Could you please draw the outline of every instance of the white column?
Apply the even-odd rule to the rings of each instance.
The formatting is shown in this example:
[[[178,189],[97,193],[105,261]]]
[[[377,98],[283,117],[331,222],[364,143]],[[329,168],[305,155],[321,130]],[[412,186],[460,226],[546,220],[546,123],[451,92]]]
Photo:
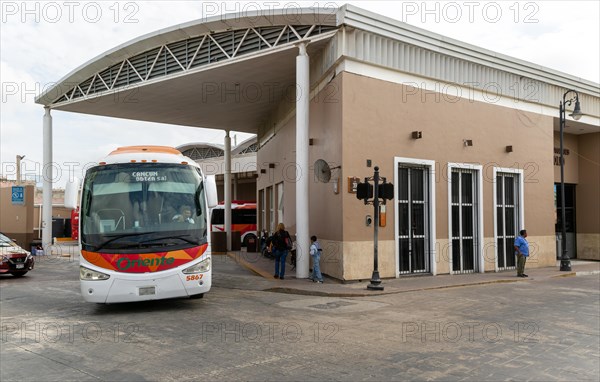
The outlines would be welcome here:
[[[309,106],[310,90],[309,67],[309,57],[306,51],[306,43],[299,43],[299,54],[296,59],[296,74],[297,84],[296,107],[296,160],[297,164],[296,187],[296,237],[297,251],[296,278],[307,278],[309,275],[309,239],[310,235],[309,228],[309,157],[308,153],[309,143]]]
[[[224,185],[224,224],[227,237],[227,250],[230,251],[232,246],[231,243],[231,175],[231,139],[228,131],[227,130],[224,142],[224,158],[225,162]]]
[[[52,118],[50,112],[50,108],[46,107],[43,119],[43,166],[42,170],[43,184],[42,224],[42,244],[47,254],[50,255],[50,248],[46,248],[52,244],[52,187],[53,183],[52,164]]]
[[[22,182],[21,166],[21,162],[25,155],[22,156],[17,154],[16,157],[16,168],[17,176],[16,178],[17,186],[20,186]]]

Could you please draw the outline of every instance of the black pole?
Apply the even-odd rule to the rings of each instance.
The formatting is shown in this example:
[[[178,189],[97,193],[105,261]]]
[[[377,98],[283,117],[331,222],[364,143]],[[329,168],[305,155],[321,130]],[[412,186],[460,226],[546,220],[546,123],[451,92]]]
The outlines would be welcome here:
[[[565,201],[564,167],[563,140],[563,135],[565,124],[566,113],[565,108],[565,96],[571,91],[567,91],[563,96],[563,99],[559,106],[560,116],[560,122],[559,120],[560,128],[560,179],[561,201],[561,243],[562,251],[560,267],[560,271],[571,271],[571,265],[567,250],[566,241],[566,224]]]
[[[379,167],[375,165],[374,170],[374,178],[373,176],[374,183],[373,194],[374,216],[374,268],[370,282],[366,289],[377,290],[383,290],[385,286],[381,285],[381,281],[380,276],[378,270],[378,237],[379,215]]]

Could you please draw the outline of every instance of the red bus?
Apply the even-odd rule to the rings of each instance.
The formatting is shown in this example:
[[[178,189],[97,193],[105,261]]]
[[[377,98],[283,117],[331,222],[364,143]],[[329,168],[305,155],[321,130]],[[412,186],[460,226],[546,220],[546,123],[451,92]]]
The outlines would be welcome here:
[[[247,247],[249,239],[257,240],[257,222],[256,201],[241,201],[233,200],[231,207],[231,231],[239,231],[241,234],[242,245]],[[225,230],[224,223],[224,204],[222,201],[220,204],[212,209],[211,226],[212,226],[211,231],[216,232],[221,232]]]

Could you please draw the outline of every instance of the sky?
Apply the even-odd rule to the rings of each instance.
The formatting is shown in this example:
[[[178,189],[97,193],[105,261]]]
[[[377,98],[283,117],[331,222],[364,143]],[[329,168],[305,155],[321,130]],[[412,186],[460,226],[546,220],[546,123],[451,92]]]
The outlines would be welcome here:
[[[42,168],[42,127],[43,107],[34,103],[35,97],[71,71],[104,52],[142,35],[178,24],[226,13],[281,8],[293,11],[299,7],[339,7],[347,2],[315,1],[111,1],[1,1],[0,48],[0,81],[2,88],[0,110],[0,177],[16,178],[16,155],[23,155],[22,172],[25,177],[40,175]],[[356,6],[465,42],[596,82],[600,82],[600,1],[348,1]],[[151,144],[177,146],[193,142],[223,143],[224,131],[165,125],[53,111],[53,157],[56,185],[64,184],[70,171],[80,178],[86,165],[97,162],[115,148],[126,145]],[[232,132],[239,143],[251,135]]]

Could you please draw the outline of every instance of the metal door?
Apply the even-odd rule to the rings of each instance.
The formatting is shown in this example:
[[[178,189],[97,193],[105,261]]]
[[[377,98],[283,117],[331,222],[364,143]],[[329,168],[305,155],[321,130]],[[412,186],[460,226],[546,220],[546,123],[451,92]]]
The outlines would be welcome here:
[[[575,213],[576,209],[576,189],[575,184],[565,184],[565,208],[566,248],[569,259],[577,258],[576,235],[576,217]],[[556,226],[555,231],[560,239],[562,232],[561,192],[560,183],[556,183],[555,186]],[[562,244],[557,251],[557,259],[562,258]]]
[[[451,229],[452,269],[453,273],[471,273],[476,272],[478,267],[476,259],[478,242],[477,232],[478,224],[477,218],[478,214],[477,185],[476,179],[477,175],[476,171],[468,169],[452,169],[451,176]]]
[[[520,212],[520,205],[518,187],[519,183],[518,178],[518,174],[506,173],[498,173],[496,179],[496,225],[498,270],[504,270],[515,269],[516,265],[516,259],[514,247],[514,241],[520,229],[520,224],[519,220]]]
[[[411,167],[399,164],[398,171],[398,220],[399,274],[430,273],[429,254],[429,230],[430,212],[428,176],[429,169],[425,167]]]

